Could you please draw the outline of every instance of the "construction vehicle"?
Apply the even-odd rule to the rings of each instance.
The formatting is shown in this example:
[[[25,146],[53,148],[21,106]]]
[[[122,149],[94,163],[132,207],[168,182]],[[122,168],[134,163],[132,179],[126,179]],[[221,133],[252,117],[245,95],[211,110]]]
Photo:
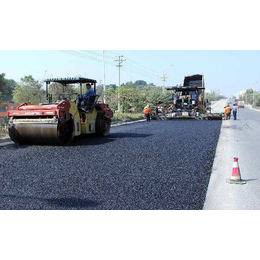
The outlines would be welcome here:
[[[99,97],[96,93],[96,80],[81,78],[61,78],[45,79],[47,103],[33,104],[25,103],[19,106],[16,110],[8,111],[9,123],[8,128],[10,137],[15,143],[22,144],[38,144],[61,145],[67,145],[71,143],[74,137],[84,134],[95,134],[105,136],[109,134],[113,112],[107,104],[98,102]],[[49,91],[49,85],[52,83],[60,83],[63,87],[63,93],[60,94],[60,100],[52,101],[52,95]],[[90,97],[88,101],[83,101],[82,88],[82,84],[89,84],[94,87],[94,95]],[[79,84],[79,93],[73,93],[76,97],[76,99],[71,101],[70,98],[71,93],[65,93],[65,87],[69,84]]]
[[[194,75],[185,75],[184,80],[182,87],[181,85],[167,88],[167,90],[172,91],[172,104],[169,104],[169,107],[163,108],[163,112],[164,116],[168,119],[195,119],[218,120],[222,120],[222,113],[211,113],[211,109],[210,105],[208,101],[205,97],[205,93],[204,76],[201,74],[196,74]],[[154,118],[154,114],[152,114],[152,118]]]

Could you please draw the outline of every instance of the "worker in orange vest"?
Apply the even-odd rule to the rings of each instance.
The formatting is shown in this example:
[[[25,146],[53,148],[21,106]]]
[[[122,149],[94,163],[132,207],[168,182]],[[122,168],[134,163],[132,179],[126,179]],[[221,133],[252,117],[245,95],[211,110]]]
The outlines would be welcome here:
[[[227,120],[231,119],[230,118],[231,111],[229,106],[225,106],[224,109],[225,119]]]
[[[150,109],[147,105],[144,109],[144,114],[148,123],[150,120]]]

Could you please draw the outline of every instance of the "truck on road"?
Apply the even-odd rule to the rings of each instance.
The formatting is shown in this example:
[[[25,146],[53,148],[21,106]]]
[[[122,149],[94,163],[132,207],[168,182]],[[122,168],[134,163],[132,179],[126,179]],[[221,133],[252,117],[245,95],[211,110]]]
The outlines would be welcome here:
[[[245,106],[244,101],[240,100],[238,102],[238,107],[240,108],[244,108]]]

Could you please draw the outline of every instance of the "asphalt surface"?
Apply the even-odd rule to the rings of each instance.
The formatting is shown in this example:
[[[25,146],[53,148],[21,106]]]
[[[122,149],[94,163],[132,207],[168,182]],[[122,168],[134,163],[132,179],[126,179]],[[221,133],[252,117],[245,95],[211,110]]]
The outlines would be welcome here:
[[[203,121],[181,120],[179,121],[160,121],[144,122],[128,125],[112,127],[110,137],[102,137],[89,136],[77,138],[71,146],[21,146],[14,144],[0,148],[0,209],[119,209],[175,209],[182,210],[187,209],[191,210],[203,208],[205,198],[222,121]]]
[[[231,120],[223,121],[220,137],[217,149],[216,156],[205,203],[204,208],[206,210],[260,210],[260,162],[259,158],[260,144],[260,111],[246,107],[238,110],[237,120],[233,120],[231,116]],[[241,178],[247,183],[243,185],[230,184],[225,181],[230,178],[232,173],[233,158],[238,156]]]

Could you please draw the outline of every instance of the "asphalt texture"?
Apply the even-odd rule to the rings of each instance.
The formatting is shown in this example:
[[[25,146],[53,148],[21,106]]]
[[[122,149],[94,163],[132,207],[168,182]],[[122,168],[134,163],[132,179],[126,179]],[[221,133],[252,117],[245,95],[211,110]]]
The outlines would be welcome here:
[[[153,210],[157,209],[166,210],[193,210],[202,209],[204,203],[221,126],[221,121],[204,121],[182,120],[178,121],[159,121],[145,122],[111,128],[111,135],[107,137],[88,136],[76,138],[71,146],[20,146],[15,144],[0,148],[0,209],[53,209],[58,210],[62,209],[121,210]]]

